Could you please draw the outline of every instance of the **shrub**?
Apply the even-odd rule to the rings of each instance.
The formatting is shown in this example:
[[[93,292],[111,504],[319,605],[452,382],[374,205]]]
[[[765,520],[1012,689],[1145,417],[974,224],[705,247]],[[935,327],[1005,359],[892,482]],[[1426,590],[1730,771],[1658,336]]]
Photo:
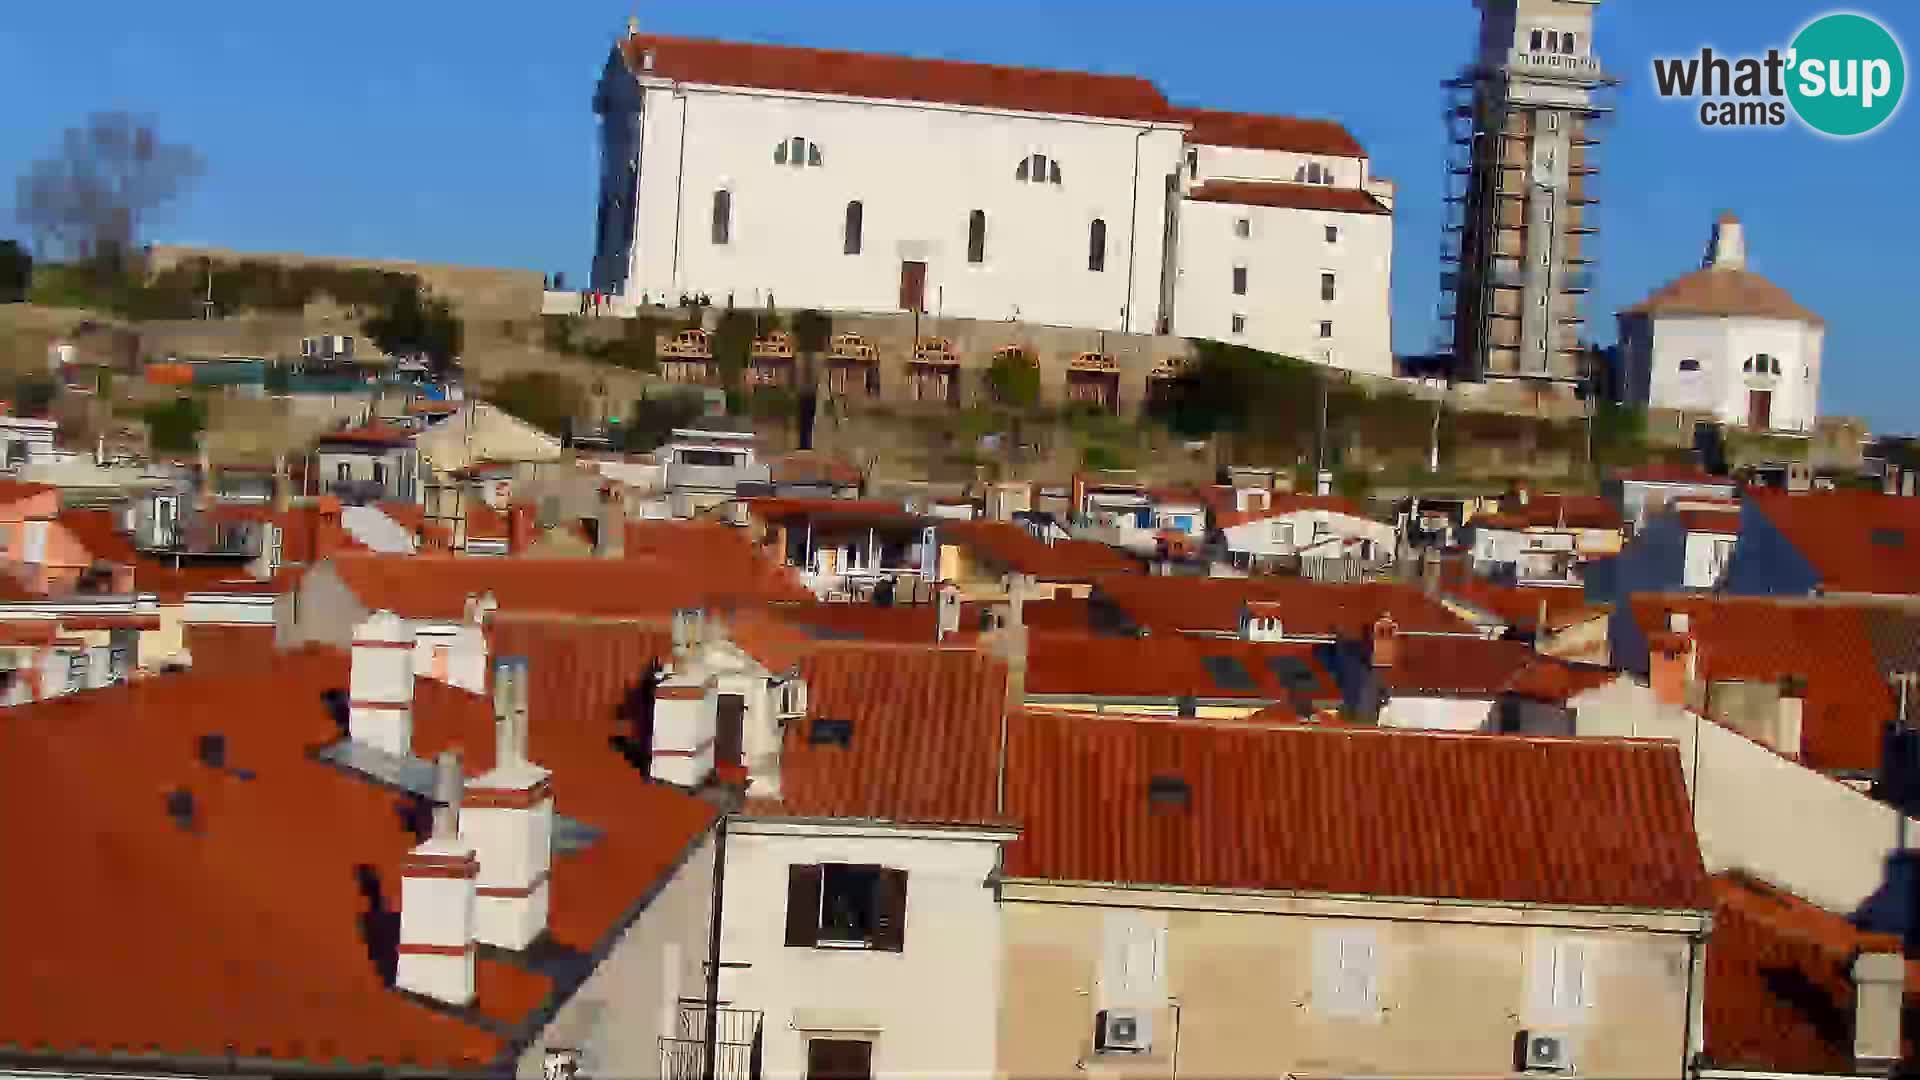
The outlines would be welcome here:
[[[995,355],[988,368],[985,376],[992,399],[999,404],[1013,408],[1030,409],[1039,401],[1042,373],[1028,350],[1015,348],[1003,350]]]
[[[149,427],[151,446],[157,452],[186,453],[196,450],[200,435],[205,427],[205,408],[197,398],[190,396],[181,396],[169,402],[147,406],[142,414]]]
[[[584,410],[585,394],[579,384],[569,377],[552,372],[535,371],[511,375],[493,384],[486,396],[497,407],[527,423],[556,436],[568,433],[574,420]]]

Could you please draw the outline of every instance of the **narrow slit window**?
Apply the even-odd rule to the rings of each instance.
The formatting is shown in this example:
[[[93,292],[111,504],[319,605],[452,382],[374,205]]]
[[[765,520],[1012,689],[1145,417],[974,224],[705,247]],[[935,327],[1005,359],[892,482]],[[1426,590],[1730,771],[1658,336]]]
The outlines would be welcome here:
[[[972,211],[969,217],[968,234],[968,262],[974,264],[984,263],[986,244],[986,213],[982,210],[977,209]]]
[[[789,160],[791,165],[798,167],[805,165],[806,140],[799,136],[793,136],[790,141],[790,148]]]
[[[1103,272],[1106,258],[1107,226],[1104,219],[1097,218],[1092,221],[1089,232],[1089,271],[1094,272]]]
[[[845,210],[844,239],[844,253],[850,255],[859,255],[862,247],[863,217],[863,203],[857,199],[848,203]]]
[[[731,195],[729,191],[722,189],[714,193],[712,207],[712,243],[716,245],[727,245],[730,241]]]
[[[1243,266],[1235,266],[1232,271],[1232,290],[1235,295],[1246,295],[1248,286],[1248,269]]]

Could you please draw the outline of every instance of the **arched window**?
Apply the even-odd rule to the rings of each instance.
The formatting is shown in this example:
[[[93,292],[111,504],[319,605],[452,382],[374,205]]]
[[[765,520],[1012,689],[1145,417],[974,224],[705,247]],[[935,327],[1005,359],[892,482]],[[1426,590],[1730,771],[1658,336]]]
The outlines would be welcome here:
[[[1745,361],[1743,363],[1743,372],[1748,373],[1752,373],[1754,370],[1754,358],[1750,357]]]
[[[1016,181],[1029,181],[1031,172],[1031,159],[1023,157],[1018,164],[1016,168]]]
[[[844,232],[844,253],[850,255],[860,254],[862,245],[863,217],[863,203],[857,199],[847,203],[845,211]]]
[[[1054,160],[1049,163],[1049,182],[1054,185],[1060,185],[1062,181],[1060,166],[1057,160]]]
[[[986,239],[986,216],[984,210],[976,209],[970,213],[968,229],[968,250],[967,259],[969,263],[978,264],[984,262]]]
[[[791,147],[789,157],[790,163],[795,166],[800,166],[805,163],[807,142],[802,136],[793,136],[790,141]]]
[[[1089,270],[1093,272],[1103,272],[1106,254],[1107,226],[1104,219],[1097,218],[1092,221],[1090,228]]]
[[[1033,183],[1051,183],[1057,185],[1062,182],[1059,162],[1041,153],[1035,153],[1021,159],[1016,167],[1015,180]]]
[[[727,245],[730,240],[731,193],[723,188],[714,192],[712,207],[712,243],[716,245]]]
[[[776,144],[773,154],[773,160],[776,165],[789,165],[793,167],[820,167],[823,163],[823,152],[819,144],[811,142],[802,136],[794,136],[789,139],[783,139]]]
[[[1031,156],[1031,167],[1030,178],[1032,182],[1045,182],[1047,174],[1048,159],[1042,154],[1036,153]]]

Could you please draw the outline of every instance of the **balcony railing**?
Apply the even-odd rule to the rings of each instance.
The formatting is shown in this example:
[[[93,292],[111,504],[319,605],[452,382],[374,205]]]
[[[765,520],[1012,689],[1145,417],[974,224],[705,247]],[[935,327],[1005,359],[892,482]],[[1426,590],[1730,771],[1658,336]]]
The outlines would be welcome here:
[[[717,1014],[713,1080],[759,1080],[761,1072],[762,1013],[757,1010],[719,1008]],[[702,1005],[683,1002],[673,1036],[660,1038],[661,1067],[659,1075],[665,1080],[705,1080],[705,1058],[707,1009]]]

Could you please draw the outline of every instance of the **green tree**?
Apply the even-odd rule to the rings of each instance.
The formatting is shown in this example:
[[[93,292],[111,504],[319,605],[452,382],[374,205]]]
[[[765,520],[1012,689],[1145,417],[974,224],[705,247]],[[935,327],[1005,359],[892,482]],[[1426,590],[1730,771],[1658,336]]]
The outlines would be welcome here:
[[[833,325],[831,317],[817,310],[805,309],[792,315],[792,328],[796,352],[804,354],[817,354],[826,352],[832,335]]]
[[[149,428],[151,445],[155,451],[173,453],[187,453],[196,450],[199,437],[205,427],[205,409],[199,400],[191,396],[181,396],[169,402],[147,406],[142,412]]]
[[[638,452],[651,451],[669,440],[673,428],[684,427],[705,412],[705,403],[700,395],[686,393],[670,393],[655,397],[645,397],[635,400],[624,428],[625,450]]]
[[[586,398],[582,388],[574,379],[552,372],[534,371],[511,375],[493,384],[485,396],[497,407],[525,422],[556,436],[565,435],[584,410]]]
[[[739,387],[741,374],[748,362],[757,325],[755,313],[729,308],[722,313],[712,337],[712,352],[721,374],[723,386],[731,392]]]
[[[12,240],[0,241],[0,303],[22,302],[26,299],[31,285],[33,273],[33,260],[31,255],[19,242]]]
[[[993,400],[1004,406],[1023,409],[1031,408],[1038,403],[1041,383],[1041,373],[1031,354],[1023,349],[1007,349],[995,355],[986,373],[986,378]]]
[[[391,355],[424,358],[436,375],[445,375],[463,349],[464,327],[448,301],[428,295],[412,277],[400,276],[387,282],[372,314],[363,322],[362,331],[379,349]]]

